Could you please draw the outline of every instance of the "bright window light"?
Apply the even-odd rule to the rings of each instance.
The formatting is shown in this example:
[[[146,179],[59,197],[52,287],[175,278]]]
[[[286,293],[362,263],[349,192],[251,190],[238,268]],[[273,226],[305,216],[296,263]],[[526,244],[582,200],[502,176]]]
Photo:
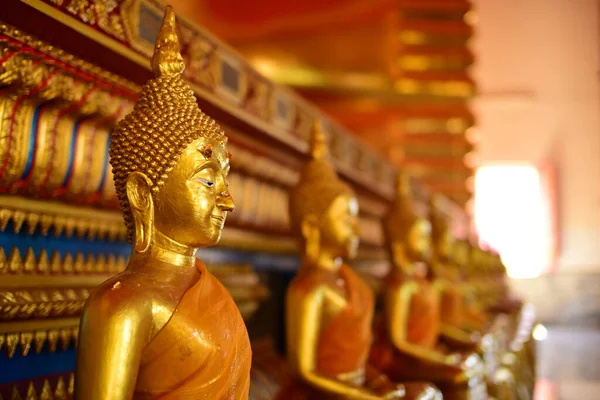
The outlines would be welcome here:
[[[481,241],[499,252],[506,266],[509,276],[513,278],[535,278],[547,269],[550,262],[551,242],[551,232],[549,203],[546,193],[543,189],[539,172],[534,166],[526,164],[514,165],[491,165],[480,167],[477,171],[475,179],[475,196],[474,213],[476,230]]]

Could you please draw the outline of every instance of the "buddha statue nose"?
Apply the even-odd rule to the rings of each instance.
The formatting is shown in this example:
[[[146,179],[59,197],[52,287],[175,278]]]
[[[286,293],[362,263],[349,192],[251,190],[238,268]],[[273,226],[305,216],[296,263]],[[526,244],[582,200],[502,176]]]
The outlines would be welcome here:
[[[225,190],[225,191],[220,192],[217,197],[217,206],[223,211],[231,212],[235,210],[235,205],[232,197],[229,191]]]

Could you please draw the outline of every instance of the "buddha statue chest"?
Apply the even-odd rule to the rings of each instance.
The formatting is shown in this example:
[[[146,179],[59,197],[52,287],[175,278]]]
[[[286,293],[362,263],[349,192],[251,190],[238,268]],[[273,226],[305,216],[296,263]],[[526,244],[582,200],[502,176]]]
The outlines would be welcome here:
[[[440,315],[441,311],[439,295],[430,283],[424,280],[415,280],[414,284],[418,285],[411,297],[407,330],[407,340],[412,343],[432,348],[436,346],[438,340],[440,325]]]
[[[328,287],[324,292],[323,303],[323,307],[321,317],[321,324],[326,325],[334,319],[341,313],[349,306],[345,291],[341,290],[336,287]]]
[[[235,398],[248,391],[251,354],[249,341],[242,317],[231,297],[225,296],[227,290],[200,264],[198,268],[203,269],[201,277],[191,288],[186,291],[170,319],[145,348],[142,354],[135,392],[135,399],[158,398]]]

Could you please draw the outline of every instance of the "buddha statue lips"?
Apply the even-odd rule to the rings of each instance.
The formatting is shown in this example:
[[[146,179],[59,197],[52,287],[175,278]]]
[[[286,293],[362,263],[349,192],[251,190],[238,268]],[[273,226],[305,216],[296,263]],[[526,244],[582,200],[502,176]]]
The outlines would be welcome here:
[[[184,65],[180,54],[173,10],[167,6],[162,27],[157,39],[152,65],[155,77],[144,86],[132,112],[117,124],[111,137],[110,158],[117,193],[133,249],[127,269],[99,286],[91,295],[84,306],[80,328],[75,387],[76,398],[90,400],[163,399],[247,399],[249,390],[251,357],[249,338],[241,315],[229,293],[195,256],[198,248],[217,244],[227,216],[235,207],[228,189],[229,156],[226,137],[215,121],[201,112],[191,89],[181,78]]]

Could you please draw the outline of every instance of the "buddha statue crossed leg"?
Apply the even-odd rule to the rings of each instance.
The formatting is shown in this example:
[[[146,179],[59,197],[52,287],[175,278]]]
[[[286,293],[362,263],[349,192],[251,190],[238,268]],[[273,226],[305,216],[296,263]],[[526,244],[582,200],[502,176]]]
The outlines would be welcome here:
[[[198,109],[194,94],[181,78],[184,66],[175,29],[175,14],[169,6],[156,42],[152,66],[155,77],[144,86],[132,112],[116,125],[110,144],[110,157],[117,193],[133,247],[129,263],[125,271],[108,280],[95,290],[85,304],[81,321],[77,361],[75,391],[77,399],[94,400],[159,399],[248,399],[251,358],[250,342],[243,320],[233,300],[226,290],[196,257],[197,248],[215,245],[220,238],[227,213],[233,210],[234,204],[227,187],[229,160],[224,134],[216,123]]]
[[[397,196],[389,212],[383,219],[386,242],[392,265],[392,269],[386,279],[384,287],[384,318],[377,327],[377,336],[370,358],[373,364],[394,380],[426,380],[434,382],[442,391],[445,399],[458,399],[485,398],[485,387],[482,362],[474,352],[455,352],[441,344],[441,294],[428,279],[428,263],[431,250],[431,226],[428,220],[418,213],[413,204],[410,178],[406,175],[400,175],[397,184]]]
[[[351,399],[398,399],[403,398],[434,399],[440,394],[432,385],[424,384],[396,385],[367,362],[372,340],[371,326],[374,307],[373,293],[351,268],[342,262],[342,258],[354,258],[358,244],[358,203],[353,190],[341,181],[327,161],[327,147],[319,123],[313,126],[311,142],[312,159],[302,170],[298,184],[292,190],[290,200],[290,212],[292,229],[298,238],[303,252],[302,266],[287,290],[286,314],[287,356],[294,380],[280,392],[279,398],[288,400],[340,398]]]

